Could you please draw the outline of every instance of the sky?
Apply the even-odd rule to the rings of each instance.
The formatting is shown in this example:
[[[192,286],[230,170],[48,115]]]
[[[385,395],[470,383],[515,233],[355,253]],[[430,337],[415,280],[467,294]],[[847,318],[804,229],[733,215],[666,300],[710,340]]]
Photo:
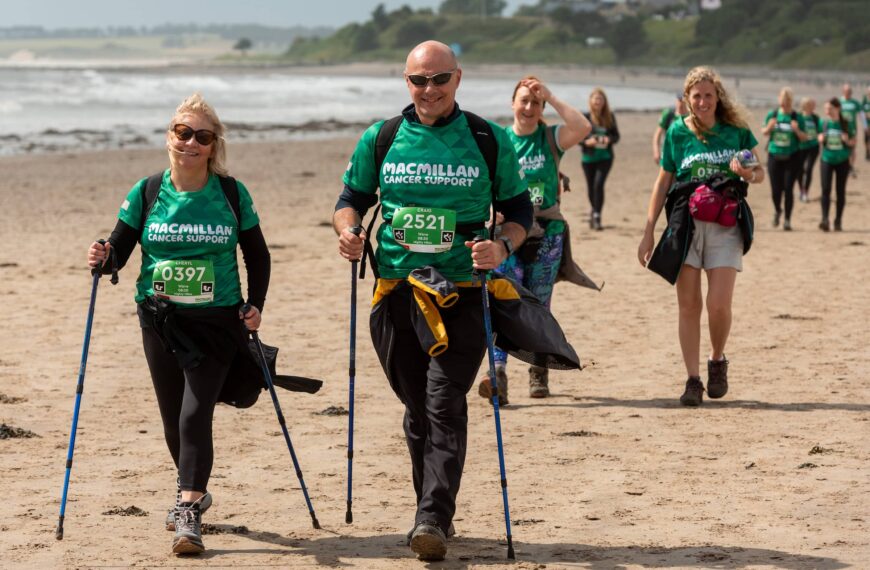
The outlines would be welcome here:
[[[1,9],[0,27],[27,25],[41,26],[49,29],[66,28],[122,26],[151,26],[173,23],[183,24],[193,22],[208,24],[256,23],[281,27],[301,26],[322,26],[339,27],[348,23],[367,21],[376,6],[382,2],[389,11],[406,4],[415,9],[427,7],[437,10],[442,0],[200,0],[190,3],[171,0],[0,0]],[[521,4],[534,4],[537,0],[507,0],[508,6],[504,13],[509,16]]]

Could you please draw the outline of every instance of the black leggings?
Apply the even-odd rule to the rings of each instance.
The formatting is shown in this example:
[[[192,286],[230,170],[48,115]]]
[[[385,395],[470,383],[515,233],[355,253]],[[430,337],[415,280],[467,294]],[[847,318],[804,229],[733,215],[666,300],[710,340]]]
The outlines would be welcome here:
[[[797,176],[797,172],[800,165],[799,159],[800,159],[799,153],[794,153],[784,160],[777,159],[772,155],[768,155],[768,170],[771,186],[773,202],[777,213],[782,212],[783,195],[785,199],[785,219],[790,220],[794,202],[794,194],[793,189]]]
[[[820,171],[822,192],[821,201],[822,216],[824,220],[828,220],[830,208],[832,179],[836,172],[836,214],[835,223],[839,224],[841,221],[846,199],[846,184],[850,168],[848,160],[838,164],[831,164],[821,161]]]
[[[165,350],[158,335],[153,328],[142,328],[144,351],[151,375],[163,424],[165,438],[179,475],[181,490],[206,492],[213,462],[212,423],[214,409],[229,370],[229,365],[221,364],[213,358],[206,358],[195,368],[183,370],[172,353]]]
[[[602,210],[604,202],[604,185],[610,170],[613,163],[613,159],[594,162],[583,162],[582,167],[586,178],[588,194],[593,213],[600,214]]]
[[[797,179],[799,188],[803,191],[807,192],[811,183],[813,170],[815,163],[820,151],[818,146],[800,150],[800,159],[798,175]]]

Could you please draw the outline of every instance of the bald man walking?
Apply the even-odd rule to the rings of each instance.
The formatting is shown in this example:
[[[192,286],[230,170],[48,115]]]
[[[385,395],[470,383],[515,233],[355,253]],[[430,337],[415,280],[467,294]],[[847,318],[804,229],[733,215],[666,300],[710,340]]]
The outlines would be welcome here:
[[[410,454],[417,508],[408,544],[421,560],[440,560],[445,557],[464,465],[467,440],[467,393],[472,387],[486,349],[480,290],[473,286],[472,271],[494,269],[520,245],[532,223],[533,209],[514,148],[503,129],[470,113],[461,111],[454,98],[463,73],[451,49],[440,42],[428,41],[416,46],[407,57],[404,76],[412,103],[393,119],[377,122],[364,132],[351,158],[333,217],[341,257],[355,261],[362,258],[367,234],[351,231],[380,199],[382,222],[376,233],[378,247],[373,268],[378,278],[370,323],[373,342],[390,385],[405,406],[404,429]],[[492,242],[485,230],[492,206],[506,217],[500,237]]]

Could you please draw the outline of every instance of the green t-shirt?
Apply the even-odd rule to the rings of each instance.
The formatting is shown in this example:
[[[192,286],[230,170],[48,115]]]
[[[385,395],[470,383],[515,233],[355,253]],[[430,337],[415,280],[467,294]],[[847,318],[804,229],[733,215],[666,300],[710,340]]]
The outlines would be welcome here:
[[[671,107],[663,110],[661,114],[657,126],[667,131],[672,123],[678,118],[685,115],[677,115],[675,109]]]
[[[602,143],[598,143],[593,147],[591,152],[588,151],[589,147],[586,147],[587,151],[582,154],[582,162],[587,163],[604,161],[613,159],[613,154],[609,145]],[[592,130],[588,138],[594,138],[599,141],[602,137],[608,136],[608,130],[606,127],[593,125]]]
[[[861,105],[856,99],[846,99],[840,96],[841,108],[841,114],[848,122],[851,127],[856,127],[858,115],[861,110]]]
[[[472,276],[471,250],[463,242],[472,236],[456,234],[448,250],[438,253],[413,252],[399,243],[393,229],[394,214],[398,208],[411,207],[443,209],[454,213],[456,225],[487,221],[493,197],[492,186],[485,160],[470,130],[465,115],[461,115],[446,125],[435,127],[405,120],[401,122],[392,145],[386,155],[380,172],[376,172],[374,150],[377,134],[383,121],[374,124],[364,132],[351,158],[343,178],[344,184],[356,191],[373,194],[380,188],[381,211],[383,222],[378,229],[376,259],[381,276],[385,278],[405,278],[413,269],[431,265],[452,281],[470,281]],[[495,180],[498,200],[506,200],[527,192],[527,184],[512,144],[503,128],[490,123],[498,146]],[[419,219],[428,227],[431,221],[439,228],[438,216],[431,218],[424,215]],[[483,235],[486,231],[482,229],[476,233]],[[403,237],[402,229],[395,229]]]
[[[177,304],[196,307],[231,306],[240,303],[242,299],[236,252],[239,231],[249,230],[260,222],[249,193],[242,183],[238,182],[241,221],[237,223],[231,207],[228,203],[217,176],[212,174],[203,188],[195,192],[179,192],[174,188],[168,168],[164,173],[160,191],[142,229],[140,227],[146,178],[134,185],[122,205],[119,214],[120,220],[137,230],[143,229],[141,236],[142,260],[135,299],[138,304],[147,296],[157,295]]]
[[[777,119],[774,129],[770,134],[770,138],[767,149],[769,154],[775,155],[786,156],[790,155],[799,150],[800,141],[793,129],[791,123],[793,117],[778,109],[769,112],[764,121],[765,126],[773,116]],[[794,117],[798,124],[798,128],[802,130],[805,128],[803,115],[793,112]]]
[[[863,98],[861,108],[864,113],[870,118],[870,98],[866,94]]]
[[[737,178],[736,174],[730,170],[729,163],[736,152],[746,149],[751,150],[757,145],[757,141],[750,130],[719,123],[715,124],[710,133],[706,135],[707,143],[698,139],[685,123],[685,118],[679,118],[669,129],[666,135],[662,150],[661,166],[665,171],[674,173],[677,182],[686,182],[692,180],[703,180],[718,172]]]
[[[844,132],[839,121],[833,121],[827,118],[822,120],[820,127],[820,131],[824,136],[824,143],[822,147],[821,160],[832,165],[843,163],[849,159],[851,148],[844,143],[842,139]],[[854,138],[856,131],[854,124],[848,122],[848,135]]]
[[[818,132],[820,118],[815,114],[810,115],[801,115],[804,120],[804,133],[808,136],[807,140],[799,143],[799,147],[801,150],[818,147]]]
[[[533,206],[537,209],[543,210],[555,206],[558,196],[558,174],[550,146],[547,140],[546,129],[550,129],[556,143],[556,149],[560,159],[564,154],[564,150],[558,145],[558,132],[559,126],[548,126],[541,124],[534,133],[523,136],[515,134],[512,126],[505,127],[505,131],[513,144],[521,166],[524,172]],[[553,220],[540,224],[545,226],[545,235],[554,235],[564,232],[565,226],[564,222],[557,220]]]

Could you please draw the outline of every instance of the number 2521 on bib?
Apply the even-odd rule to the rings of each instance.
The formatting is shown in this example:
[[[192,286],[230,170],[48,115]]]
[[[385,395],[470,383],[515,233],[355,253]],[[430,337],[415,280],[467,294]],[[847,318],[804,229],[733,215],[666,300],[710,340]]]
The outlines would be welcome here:
[[[397,243],[411,251],[425,253],[439,253],[447,251],[451,248],[454,240],[456,224],[456,214],[454,210],[420,207],[405,207],[395,210],[392,221],[393,236]]]

